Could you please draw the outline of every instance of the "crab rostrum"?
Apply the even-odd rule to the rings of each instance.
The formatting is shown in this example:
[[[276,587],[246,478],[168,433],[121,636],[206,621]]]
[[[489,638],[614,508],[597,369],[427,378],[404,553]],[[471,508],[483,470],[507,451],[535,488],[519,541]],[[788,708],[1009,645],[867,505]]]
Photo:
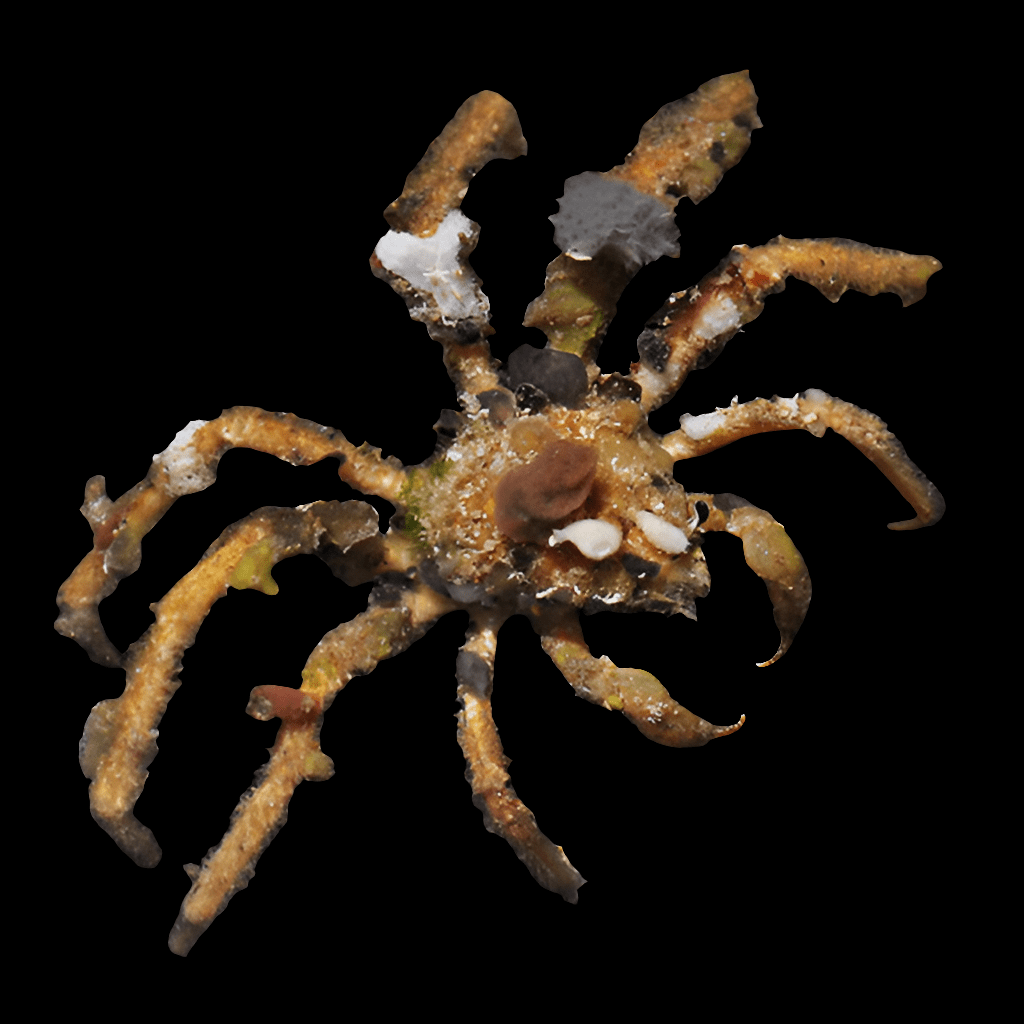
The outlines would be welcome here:
[[[211,422],[192,421],[154,461],[145,480],[112,503],[99,476],[89,480],[83,510],[94,530],[95,546],[60,590],[58,630],[80,642],[94,661],[126,669],[124,695],[98,704],[88,719],[80,750],[95,819],[136,863],[152,867],[161,857],[155,838],[132,814],[156,751],[156,727],[176,687],[182,656],[214,602],[231,587],[277,592],[270,570],[282,558],[313,552],[349,585],[376,580],[366,611],[328,633],[308,658],[299,689],[265,684],[252,690],[247,713],[282,723],[269,760],[241,800],[222,843],[188,871],[193,883],[170,935],[170,948],[183,956],[253,873],[256,860],[282,824],[292,792],[302,780],[327,780],[334,768],[319,744],[321,717],[349,680],[404,649],[449,611],[467,610],[471,623],[456,662],[460,741],[474,798],[487,828],[505,838],[539,884],[574,903],[583,879],[514,793],[490,708],[497,631],[510,616],[527,615],[549,656],[580,697],[624,714],[648,739],[673,747],[699,746],[742,725],[713,726],[677,703],[652,674],[591,656],[579,625],[580,611],[657,612],[695,617],[694,602],[710,589],[701,541],[710,530],[740,537],[747,564],[766,582],[781,640],[769,666],[787,651],[806,614],[812,588],[802,556],[772,515],[733,494],[688,493],[673,477],[673,464],[758,432],[801,429],[819,436],[830,426],[869,457],[914,507],[915,518],[889,525],[901,531],[935,523],[943,513],[942,498],[876,416],[820,391],[753,401],[682,419],[678,430],[660,437],[648,427],[648,415],[674,395],[690,370],[706,366],[790,275],[809,282],[835,302],[848,287],[867,293],[896,292],[906,306],[922,297],[937,260],[839,239],[775,239],[760,247],[737,246],[697,286],[670,295],[637,338],[638,358],[627,374],[602,372],[595,360],[620,294],[643,264],[680,253],[673,212],[680,196],[701,202],[745,152],[758,121],[753,86],[745,72],[720,77],[658,111],[643,127],[636,147],[619,167],[569,178],[553,226],[561,254],[548,266],[543,293],[528,307],[525,323],[544,332],[548,344],[516,348],[503,368],[489,353],[489,303],[467,261],[479,230],[458,208],[473,176],[490,159],[523,156],[527,149],[514,107],[491,91],[467,99],[406,180],[405,192],[384,211],[389,227],[370,259],[372,273],[388,282],[442,347],[445,364],[458,392],[462,411],[442,415],[434,457],[407,468],[370,446],[353,447],[339,431],[288,415],[237,406]],[[295,508],[264,508],[226,530],[197,565],[154,607],[156,623],[122,656],[99,624],[98,605],[140,562],[140,541],[177,498],[213,484],[219,459],[231,447],[250,447],[299,465],[336,457],[342,481],[392,502],[398,510],[383,535],[374,509],[363,501],[319,502]]]

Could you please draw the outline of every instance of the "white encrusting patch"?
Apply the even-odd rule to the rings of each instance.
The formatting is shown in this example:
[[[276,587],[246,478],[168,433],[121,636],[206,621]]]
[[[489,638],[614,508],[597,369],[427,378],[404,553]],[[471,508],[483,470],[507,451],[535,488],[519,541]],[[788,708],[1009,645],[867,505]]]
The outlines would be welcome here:
[[[605,558],[617,551],[622,542],[622,532],[619,526],[604,520],[588,519],[576,521],[563,529],[553,530],[548,542],[550,547],[568,541],[576,546],[579,551],[587,557],[596,560]]]
[[[200,456],[191,443],[196,432],[209,421],[195,420],[190,422],[176,434],[174,439],[164,451],[153,456],[153,462],[160,462],[167,475],[165,486],[167,493],[175,497],[202,491],[216,480],[216,472]]]
[[[711,435],[725,424],[725,415],[720,411],[694,416],[687,414],[683,414],[680,419],[680,426],[689,438],[696,440],[701,440]]]
[[[487,313],[488,304],[485,297],[482,309],[472,282],[464,277],[459,255],[462,244],[460,233],[467,238],[472,235],[474,225],[459,209],[450,210],[432,236],[423,238],[407,233],[390,231],[378,241],[375,252],[384,267],[408,281],[415,289],[431,292],[443,316],[458,319]]]
[[[698,337],[705,339],[712,339],[740,325],[741,319],[740,313],[732,299],[727,296],[719,296],[709,300],[702,310],[693,327],[693,333]]]
[[[669,554],[677,554],[687,551],[690,545],[689,539],[683,530],[648,511],[639,511],[636,517],[636,521],[646,538],[656,547]]]

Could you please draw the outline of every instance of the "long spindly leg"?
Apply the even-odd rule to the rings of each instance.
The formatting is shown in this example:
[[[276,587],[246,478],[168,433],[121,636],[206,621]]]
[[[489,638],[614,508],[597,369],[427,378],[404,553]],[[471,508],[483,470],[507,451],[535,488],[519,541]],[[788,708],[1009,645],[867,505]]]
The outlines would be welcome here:
[[[655,676],[643,670],[617,667],[607,656],[593,658],[584,639],[576,611],[567,609],[542,613],[536,624],[544,650],[580,697],[609,709],[621,711],[647,738],[663,745],[675,747],[699,747],[713,739],[738,731],[746,717],[741,715],[739,721],[729,726],[715,726],[678,704]]]
[[[688,503],[701,532],[725,531],[742,539],[745,560],[750,568],[765,581],[773,607],[775,621],[780,633],[780,645],[774,656],[766,662],[758,663],[758,667],[766,667],[778,661],[790,646],[806,615],[811,597],[811,581],[803,558],[781,525],[768,513],[733,494],[693,494],[687,496]]]
[[[93,817],[134,862],[144,867],[154,867],[162,854],[152,832],[134,817],[134,807],[148,776],[147,768],[157,754],[156,731],[170,699],[180,685],[178,678],[183,654],[194,642],[198,629],[216,601],[227,592],[228,587],[277,592],[270,570],[279,559],[313,551],[325,529],[314,512],[283,508],[260,510],[224,531],[197,566],[177,583],[153,608],[156,621],[126,656],[126,685],[122,696],[97,703],[89,716],[80,745],[80,761],[84,773],[91,779],[90,802]]]
[[[302,780],[324,781],[333,775],[333,761],[320,750],[319,735],[322,713],[352,677],[370,673],[378,662],[403,651],[455,604],[418,582],[403,590],[385,585],[372,595],[369,609],[328,633],[311,653],[302,674],[302,686],[299,690],[278,686],[258,686],[251,692],[247,713],[264,721],[279,716],[283,721],[269,761],[258,772],[254,783],[233,812],[228,832],[198,865],[185,866],[192,883],[169,937],[169,949],[183,957],[226,906],[233,894],[248,885],[258,859],[287,819],[287,806],[295,789]]]
[[[104,478],[96,475],[87,482],[82,510],[94,532],[94,547],[60,588],[57,600],[60,614],[54,625],[57,631],[76,640],[96,663],[113,666],[122,665],[122,656],[105,635],[98,613],[98,604],[115,590],[119,581],[137,570],[141,561],[141,541],[180,496],[204,490],[215,481],[218,461],[230,448],[243,447],[265,452],[296,465],[316,463],[329,456],[340,459],[340,478],[357,488],[395,501],[407,480],[403,467],[393,458],[381,459],[379,450],[365,445],[356,448],[338,431],[289,414],[269,413],[257,408],[239,406],[226,411],[214,421],[191,421],[164,452],[156,455],[145,479],[113,502],[106,495]]]
[[[749,147],[751,132],[762,125],[756,113],[757,97],[746,70],[712,79],[689,95],[664,105],[641,127],[639,139],[621,164],[607,171],[578,174],[568,179],[558,214],[550,218],[555,225],[555,241],[562,253],[546,267],[544,291],[528,306],[524,326],[540,328],[547,336],[549,348],[575,354],[583,360],[591,382],[599,371],[595,363],[597,351],[614,316],[621,293],[643,265],[663,255],[679,256],[674,214],[678,199],[685,194],[695,205],[714,192],[726,171],[737,164]]]
[[[761,314],[766,296],[782,290],[789,275],[811,284],[835,303],[848,288],[870,295],[893,291],[906,307],[924,297],[928,278],[942,267],[939,261],[930,256],[909,254],[839,238],[793,240],[780,236],[754,249],[744,245],[736,246],[720,265],[694,287],[674,294],[649,320],[637,343],[640,360],[631,367],[631,378],[642,388],[641,405],[646,412],[656,409],[674,395],[690,371],[708,365],[740,328]]]
[[[197,565],[154,606],[155,622],[126,655],[126,683],[122,696],[97,703],[88,718],[80,746],[80,760],[84,773],[91,779],[90,800],[93,817],[127,855],[140,866],[151,867],[160,861],[161,851],[150,830],[135,819],[133,811],[148,774],[146,770],[155,757],[157,728],[169,702],[180,683],[181,660],[215,602],[231,589],[254,589],[270,595],[278,593],[271,571],[276,562],[300,554],[315,553],[329,563],[336,574],[353,584],[371,577],[374,571],[406,569],[408,557],[401,540],[380,537],[375,510],[365,502],[318,502],[299,508],[264,508],[226,529]],[[316,696],[326,700],[327,690],[321,686]]]
[[[487,830],[504,838],[540,885],[561,895],[568,903],[577,903],[577,889],[586,882],[568,860],[560,847],[552,843],[539,829],[533,814],[516,795],[506,770],[509,760],[504,754],[492,715],[491,698],[497,632],[505,617],[478,612],[470,624],[465,643],[458,656],[456,668],[459,701],[462,709],[458,715],[458,738],[467,762],[466,777],[472,787],[474,804],[481,810]]]
[[[804,429],[820,438],[829,427],[848,440],[878,468],[915,509],[915,518],[888,524],[891,530],[907,530],[932,525],[940,519],[945,509],[945,502],[938,490],[909,458],[903,446],[882,420],[870,412],[814,388],[788,399],[758,399],[698,416],[684,415],[681,419],[681,428],[661,438],[662,446],[676,459],[686,459],[705,454],[743,437],[770,431]]]
[[[468,259],[479,238],[479,226],[462,214],[460,205],[474,176],[492,159],[513,159],[526,153],[527,145],[514,107],[501,95],[485,89],[466,100],[407,177],[402,195],[383,212],[391,230],[380,239],[369,261],[374,275],[388,282],[408,306],[411,318],[425,322],[430,336],[442,344],[445,366],[461,397],[497,387],[499,382],[486,338],[494,333],[489,321],[489,302]]]

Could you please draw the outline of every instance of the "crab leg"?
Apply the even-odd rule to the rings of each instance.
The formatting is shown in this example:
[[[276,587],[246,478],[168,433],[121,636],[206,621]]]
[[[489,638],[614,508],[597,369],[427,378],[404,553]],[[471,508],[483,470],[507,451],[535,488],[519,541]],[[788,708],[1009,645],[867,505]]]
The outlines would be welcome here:
[[[551,218],[555,226],[555,242],[563,252],[546,269],[544,292],[529,305],[523,325],[544,331],[550,347],[580,356],[591,380],[599,372],[594,361],[625,287],[644,264],[662,255],[679,256],[678,233],[672,216],[679,199],[684,194],[696,205],[714,191],[727,170],[736,165],[749,147],[751,132],[762,125],[756,113],[757,98],[747,71],[712,78],[693,93],[663,106],[641,128],[639,139],[622,164],[602,173],[590,172],[568,178],[558,214]]]
[[[945,502],[938,490],[909,458],[902,444],[874,414],[816,389],[811,389],[790,399],[758,399],[698,416],[681,416],[681,429],[664,436],[660,444],[676,459],[686,459],[705,454],[743,437],[771,431],[803,429],[820,438],[829,427],[849,441],[877,467],[915,509],[915,519],[889,523],[889,530],[907,530],[932,525],[943,516]]]
[[[503,751],[491,711],[491,698],[497,631],[504,620],[502,615],[485,616],[482,612],[473,619],[456,663],[459,699],[462,709],[458,716],[458,739],[467,761],[466,777],[473,791],[473,802],[482,812],[486,829],[504,838],[540,885],[561,895],[566,902],[577,903],[577,889],[586,882],[568,860],[563,851],[540,832],[533,814],[517,796],[510,783],[506,768],[510,762]]]
[[[638,340],[639,362],[632,365],[631,376],[642,388],[641,405],[646,412],[657,408],[674,395],[690,371],[709,365],[741,327],[761,315],[767,295],[783,290],[788,275],[811,284],[834,303],[850,288],[871,296],[883,292],[895,292],[907,307],[924,297],[929,276],[941,269],[939,261],[929,256],[908,254],[840,238],[790,240],[780,235],[765,245],[753,248],[740,244],[694,288],[671,295],[663,307],[653,315]]]
[[[390,285],[407,304],[412,318],[425,322],[430,336],[442,343],[446,368],[461,397],[497,387],[498,380],[486,338],[494,332],[489,322],[489,302],[481,288],[481,283],[467,260],[479,237],[479,226],[461,214],[460,206],[473,177],[493,158],[512,159],[526,154],[527,146],[515,108],[501,95],[485,89],[466,100],[407,177],[402,195],[388,206],[383,214],[391,229],[378,243],[370,259],[371,272]]]
[[[396,500],[406,481],[405,469],[392,456],[382,460],[379,450],[366,445],[355,447],[338,431],[289,414],[269,413],[257,408],[238,406],[211,421],[193,421],[184,428],[165,451],[155,456],[146,478],[113,502],[106,495],[104,478],[96,475],[87,482],[82,510],[94,531],[94,547],[60,588],[57,601],[60,612],[54,629],[79,643],[95,663],[120,666],[123,658],[107,637],[99,619],[98,604],[112,594],[120,580],[135,572],[141,563],[141,541],[180,496],[204,490],[215,481],[218,462],[227,450],[238,447],[266,452],[294,465],[312,464],[330,456],[340,459],[339,477],[360,490]]]
[[[296,787],[304,780],[323,781],[333,776],[333,761],[320,750],[318,737],[322,712],[353,676],[368,674],[379,662],[406,649],[441,616],[457,606],[420,583],[399,594],[391,587],[381,587],[366,611],[326,634],[311,654],[302,673],[302,687],[298,690],[277,686],[259,686],[253,689],[246,712],[264,721],[277,716],[283,720],[269,762],[258,771],[253,787],[244,795],[232,815],[230,828],[218,845],[210,850],[200,866],[186,865],[192,884],[169,936],[169,949],[179,955],[185,956],[237,891],[246,887],[255,870],[256,861],[286,821],[288,804]]]
[[[788,650],[806,615],[811,597],[811,582],[804,560],[781,525],[768,513],[733,494],[688,494],[688,503],[695,517],[702,520],[700,532],[726,531],[743,540],[744,557],[749,567],[765,581],[773,605],[775,621],[780,633],[780,645],[774,656],[766,662],[758,663],[758,667],[766,667],[776,662]],[[697,508],[702,503],[706,510]]]
[[[157,728],[169,701],[180,684],[177,678],[184,651],[193,644],[197,631],[214,604],[230,586],[276,592],[269,568],[282,558],[313,550],[323,529],[315,517],[292,509],[265,509],[227,529],[199,563],[154,606],[156,621],[143,638],[131,648],[126,660],[126,687],[121,697],[97,703],[88,718],[80,746],[80,761],[84,774],[91,779],[90,798],[92,816],[136,864],[151,868],[159,862],[161,851],[151,831],[135,819],[133,809],[148,776],[146,769],[157,754]]]
[[[580,697],[609,709],[621,711],[646,737],[660,744],[673,747],[699,747],[714,739],[737,731],[746,719],[744,715],[732,726],[715,726],[697,716],[676,702],[657,678],[643,670],[616,667],[606,656],[593,658],[585,641],[576,611],[548,612],[539,622],[542,647]]]
[[[215,602],[231,589],[253,589],[272,595],[279,591],[270,571],[278,561],[303,553],[315,553],[325,558],[340,575],[346,563],[355,573],[370,555],[377,566],[400,568],[402,551],[366,549],[380,537],[375,510],[364,502],[316,502],[300,509],[264,508],[226,529],[195,568],[184,577],[153,607],[155,622],[140,641],[133,645],[126,658],[126,687],[121,697],[97,703],[87,721],[80,746],[80,764],[90,783],[90,800],[93,817],[135,863],[150,868],[159,862],[161,851],[151,831],[135,819],[133,810],[148,775],[146,769],[157,755],[157,728],[171,698],[180,685],[181,660]]]

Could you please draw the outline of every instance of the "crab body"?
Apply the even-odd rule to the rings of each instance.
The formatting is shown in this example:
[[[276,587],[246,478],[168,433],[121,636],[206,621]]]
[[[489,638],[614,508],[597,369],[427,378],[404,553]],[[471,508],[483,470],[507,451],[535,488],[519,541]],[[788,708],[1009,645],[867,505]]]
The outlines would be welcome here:
[[[298,689],[270,679],[253,688],[246,711],[257,720],[282,720],[270,759],[236,809],[227,836],[200,864],[185,867],[193,884],[171,933],[170,948],[183,956],[253,873],[256,860],[281,825],[297,784],[331,778],[334,763],[319,745],[323,717],[347,683],[407,647],[450,611],[467,612],[471,621],[456,663],[460,742],[468,764],[466,776],[487,828],[505,838],[539,884],[575,904],[583,879],[513,791],[490,707],[498,629],[512,616],[526,615],[551,660],[581,698],[624,715],[647,738],[668,747],[700,746],[741,726],[714,726],[675,701],[654,674],[592,656],[580,626],[579,614],[652,612],[696,618],[695,601],[710,589],[702,544],[709,533],[728,533],[741,540],[745,562],[766,584],[781,642],[769,665],[786,653],[802,623],[812,596],[807,568],[793,541],[769,513],[732,493],[689,492],[675,478],[676,464],[754,434],[780,430],[836,431],[875,464],[914,507],[915,518],[890,525],[899,531],[932,524],[942,516],[942,498],[878,417],[819,390],[740,403],[680,420],[680,429],[658,436],[648,416],[672,397],[690,371],[707,366],[791,275],[812,284],[835,302],[848,287],[865,293],[896,292],[907,306],[921,298],[938,261],[840,239],[776,239],[759,247],[737,246],[694,287],[671,294],[638,335],[636,360],[626,373],[604,371],[595,360],[624,288],[646,262],[679,254],[672,215],[681,195],[701,202],[743,155],[759,122],[750,79],[742,73],[716,79],[651,117],[622,166],[570,177],[554,223],[560,254],[547,268],[543,292],[528,306],[525,324],[545,333],[546,346],[521,345],[502,366],[490,353],[490,304],[468,261],[479,230],[459,209],[473,175],[489,160],[526,154],[516,112],[503,97],[485,91],[469,99],[409,176],[403,194],[384,212],[390,227],[369,261],[440,345],[462,410],[441,416],[435,455],[411,468],[334,430],[297,417],[239,406],[210,421],[192,421],[154,461],[145,480],[112,502],[100,476],[89,481],[82,510],[94,530],[94,547],[60,591],[58,629],[84,646],[94,661],[127,670],[126,693],[93,708],[80,747],[95,819],[138,865],[156,865],[161,849],[132,812],[156,753],[156,726],[177,686],[182,657],[207,613],[229,588],[275,594],[274,566],[297,554],[314,554],[350,586],[373,581],[367,610],[328,632],[309,656]],[[376,510],[364,501],[317,501],[292,508],[264,508],[224,531],[193,570],[152,607],[157,621],[124,655],[106,638],[97,607],[139,565],[141,540],[178,498],[209,487],[226,450],[254,448],[300,466],[337,458],[341,481],[398,509],[382,534]]]
[[[453,598],[468,605],[480,599],[521,612],[528,611],[539,599],[592,612],[602,610],[683,612],[693,616],[693,599],[707,592],[707,571],[700,548],[671,555],[657,546],[643,529],[644,513],[689,538],[697,523],[685,490],[672,479],[672,462],[647,426],[637,402],[628,398],[616,401],[598,400],[592,408],[570,409],[563,407],[494,425],[489,411],[465,419],[446,451],[434,462],[413,475],[408,489],[405,523]],[[552,518],[532,520],[517,508],[516,475],[545,461],[544,454],[562,448],[567,458],[551,465],[549,490],[570,494],[571,509]],[[551,544],[554,524],[566,531],[573,524],[606,523],[622,535],[608,557],[596,557],[585,537]],[[585,493],[563,484],[574,463],[586,462],[588,451],[595,462],[595,471]],[[528,477],[518,492],[538,489]]]

